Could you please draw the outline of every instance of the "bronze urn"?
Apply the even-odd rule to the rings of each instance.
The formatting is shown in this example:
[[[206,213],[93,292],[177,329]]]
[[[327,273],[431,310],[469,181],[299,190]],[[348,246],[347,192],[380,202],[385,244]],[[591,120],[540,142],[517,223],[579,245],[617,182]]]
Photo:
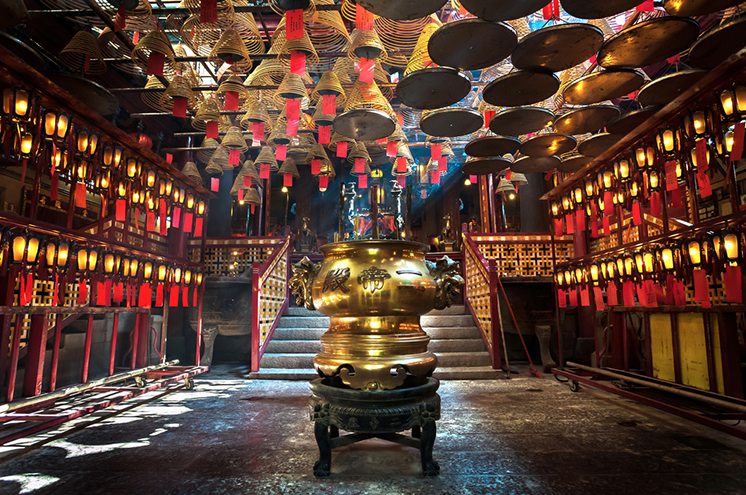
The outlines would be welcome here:
[[[290,286],[298,304],[330,316],[330,328],[321,338],[321,352],[314,358],[314,366],[321,376],[354,389],[367,390],[386,390],[425,383],[436,367],[438,358],[428,350],[429,338],[420,325],[420,316],[432,310],[448,307],[464,286],[457,263],[446,256],[435,262],[425,260],[426,246],[416,242],[396,240],[365,240],[334,243],[320,247],[325,260],[315,264],[305,257],[294,266]]]

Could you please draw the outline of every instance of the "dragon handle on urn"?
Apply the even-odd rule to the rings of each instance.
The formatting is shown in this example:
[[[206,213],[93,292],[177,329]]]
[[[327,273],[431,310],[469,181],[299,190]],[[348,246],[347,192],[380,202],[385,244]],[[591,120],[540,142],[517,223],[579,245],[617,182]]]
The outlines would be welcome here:
[[[289,287],[291,292],[294,296],[297,304],[311,310],[315,310],[311,289],[313,282],[321,267],[321,263],[314,263],[308,257],[304,256],[300,261],[293,266],[293,274],[289,282]]]
[[[445,308],[451,306],[460,295],[464,284],[464,280],[460,274],[460,270],[459,263],[446,256],[434,261],[426,261],[426,265],[436,284],[435,305],[435,309],[440,310]]]

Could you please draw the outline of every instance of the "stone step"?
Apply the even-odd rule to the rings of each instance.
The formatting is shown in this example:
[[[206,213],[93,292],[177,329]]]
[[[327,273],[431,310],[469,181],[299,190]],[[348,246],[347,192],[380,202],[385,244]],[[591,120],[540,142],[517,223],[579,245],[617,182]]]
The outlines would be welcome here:
[[[421,317],[420,322],[423,327],[466,327],[475,325],[471,315],[433,315],[429,314]],[[330,321],[329,317],[319,316],[296,316],[289,315],[281,317],[278,328],[328,328]]]
[[[444,352],[479,352],[484,350],[484,345],[482,340],[478,338],[468,338],[464,339],[449,338],[445,339],[431,339],[428,349],[435,353]],[[320,343],[317,339],[311,340],[282,340],[274,338],[268,345],[266,351],[268,353],[306,353],[311,352],[318,353],[321,349]]]
[[[433,376],[438,379],[443,380],[473,380],[496,379],[502,378],[500,372],[491,368],[491,366],[482,366],[478,367],[440,367],[436,369]],[[318,374],[312,369],[261,368],[258,372],[250,373],[249,378],[254,379],[279,380],[311,380],[318,377]]]
[[[480,331],[473,325],[468,327],[425,327],[424,330],[432,339],[481,339]],[[279,340],[318,340],[326,330],[326,327],[320,328],[286,328],[279,326],[275,330],[272,337],[272,341]]]
[[[313,359],[316,353],[312,352],[289,352],[285,353],[265,353],[260,362],[260,368],[302,368],[311,369],[313,366]],[[491,362],[489,354],[485,351],[479,352],[441,352],[437,354],[438,358],[438,365],[444,367],[490,366]]]
[[[288,315],[281,317],[280,321],[277,328],[328,328],[330,321],[328,317],[317,315],[315,316],[296,316]]]
[[[440,310],[433,310],[427,314],[429,315],[464,315],[468,313],[464,305],[456,305]],[[312,311],[302,307],[291,306],[287,308],[286,316],[302,316],[306,317],[317,316],[325,316],[317,311]]]

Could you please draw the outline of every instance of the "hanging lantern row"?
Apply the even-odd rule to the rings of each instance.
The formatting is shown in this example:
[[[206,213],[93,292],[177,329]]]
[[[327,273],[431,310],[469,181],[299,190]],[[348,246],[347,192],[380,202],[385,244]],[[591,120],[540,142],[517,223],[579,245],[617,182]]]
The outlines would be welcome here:
[[[554,276],[560,307],[575,306],[591,306],[591,289],[596,309],[602,311],[606,305],[632,307],[637,303],[644,307],[656,307],[660,305],[687,306],[686,284],[692,283],[694,303],[706,307],[711,307],[710,283],[719,280],[724,288],[725,295],[724,302],[739,304],[743,303],[742,266],[744,255],[742,246],[746,245],[746,236],[742,230],[727,230],[687,238],[681,241],[643,247],[636,252],[584,263],[558,266]],[[622,290],[621,300],[618,289]]]
[[[102,218],[110,213],[107,208],[114,204],[116,221],[129,222],[139,229],[141,214],[145,215],[145,229],[149,232],[157,232],[165,236],[169,228],[177,228],[196,237],[201,236],[205,206],[204,200],[197,198],[191,186],[185,182],[177,181],[160,171],[158,167],[114,142],[104,140],[99,133],[75,122],[72,115],[63,111],[41,106],[33,94],[23,88],[7,87],[2,89],[2,104],[0,115],[0,137],[3,155],[22,164],[21,184],[24,182],[28,160],[34,158],[50,178],[50,199],[55,202],[59,201],[59,179],[70,185],[70,199],[77,208],[87,209],[87,193],[102,195]]]
[[[592,238],[600,237],[599,219],[603,228],[603,236],[610,235],[609,217],[619,213],[619,209],[631,211],[634,225],[642,225],[644,207],[655,217],[661,216],[663,197],[674,208],[682,206],[681,184],[688,183],[695,187],[700,198],[712,196],[710,177],[716,160],[725,165],[723,170],[729,170],[734,162],[743,157],[746,110],[746,85],[732,85],[718,93],[717,103],[695,107],[676,122],[660,128],[652,139],[640,141],[625,154],[600,171],[595,178],[587,178],[559,199],[550,202],[550,214],[554,220],[555,235],[569,234],[585,230],[590,222]],[[733,180],[732,173],[726,173],[726,180]]]
[[[51,235],[46,236],[24,229],[10,228],[0,232],[0,266],[17,275],[19,291],[19,305],[24,306],[31,304],[33,297],[34,276],[54,281],[51,306],[57,306],[66,298],[59,291],[65,292],[67,283],[77,283],[77,305],[89,304],[100,306],[122,305],[144,307],[163,306],[166,294],[170,306],[182,305],[186,307],[196,304],[198,287],[202,285],[204,273],[192,267],[169,263],[158,259],[132,255]],[[156,288],[155,297],[153,301],[153,284]]]

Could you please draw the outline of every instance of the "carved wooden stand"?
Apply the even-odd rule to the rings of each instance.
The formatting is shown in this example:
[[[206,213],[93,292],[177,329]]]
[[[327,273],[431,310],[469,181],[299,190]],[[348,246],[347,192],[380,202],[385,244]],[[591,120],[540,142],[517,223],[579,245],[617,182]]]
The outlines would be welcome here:
[[[436,422],[440,417],[440,397],[436,392],[439,386],[439,380],[428,377],[426,384],[391,390],[369,391],[357,390],[329,385],[321,378],[312,381],[310,385],[312,396],[310,403],[310,415],[315,424],[314,431],[320,454],[319,460],[314,464],[314,476],[319,477],[329,476],[331,471],[331,457],[332,449],[372,438],[378,438],[420,449],[422,469],[425,476],[439,475],[439,464],[431,458],[436,435]],[[398,433],[411,429],[411,437]],[[351,433],[340,437],[340,429]]]

